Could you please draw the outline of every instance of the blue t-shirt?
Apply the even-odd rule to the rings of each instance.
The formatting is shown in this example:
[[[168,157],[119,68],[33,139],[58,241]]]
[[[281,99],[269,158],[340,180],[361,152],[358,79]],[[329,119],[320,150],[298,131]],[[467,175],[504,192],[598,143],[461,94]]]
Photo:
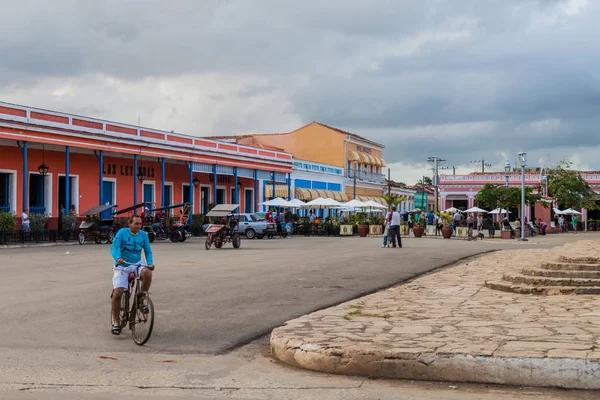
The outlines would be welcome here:
[[[129,228],[122,228],[116,234],[112,244],[111,253],[116,263],[119,258],[123,258],[128,263],[136,263],[142,260],[141,255],[142,248],[144,250],[146,263],[150,265],[153,264],[153,257],[151,248],[147,233],[141,229],[136,235],[132,234]]]
[[[427,224],[430,225],[432,225],[434,221],[434,214],[432,213],[427,213],[426,216],[427,220]]]

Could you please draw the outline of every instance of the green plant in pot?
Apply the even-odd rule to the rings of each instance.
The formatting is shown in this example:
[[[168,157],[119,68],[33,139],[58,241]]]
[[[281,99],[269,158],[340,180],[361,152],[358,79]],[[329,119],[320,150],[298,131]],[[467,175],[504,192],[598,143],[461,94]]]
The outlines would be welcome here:
[[[417,218],[413,226],[413,233],[416,238],[419,238],[423,236],[425,229],[426,223],[426,219]]]
[[[358,228],[358,233],[360,237],[365,237],[368,235],[369,231],[369,222],[365,213],[364,212],[360,212],[356,214],[356,220]]]
[[[452,235],[453,231],[451,227],[452,216],[448,213],[442,212],[437,214],[440,220],[442,225],[442,230],[441,228],[443,238],[446,239],[450,239]]]

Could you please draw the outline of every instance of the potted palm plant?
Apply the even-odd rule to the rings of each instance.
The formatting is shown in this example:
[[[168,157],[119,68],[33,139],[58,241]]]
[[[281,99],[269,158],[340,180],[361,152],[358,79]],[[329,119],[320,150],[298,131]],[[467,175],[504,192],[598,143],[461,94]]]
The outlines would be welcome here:
[[[356,220],[358,228],[357,228],[359,236],[362,237],[366,237],[369,232],[369,221],[368,221],[365,213],[361,212],[360,212],[356,214]]]
[[[414,223],[413,229],[413,233],[416,238],[419,238],[423,236],[425,229],[426,223],[426,219],[422,218],[418,218]]]
[[[450,214],[448,213],[442,212],[437,214],[443,226],[441,230],[443,238],[446,239],[450,239],[452,235],[453,231],[451,227],[451,222],[452,218]]]

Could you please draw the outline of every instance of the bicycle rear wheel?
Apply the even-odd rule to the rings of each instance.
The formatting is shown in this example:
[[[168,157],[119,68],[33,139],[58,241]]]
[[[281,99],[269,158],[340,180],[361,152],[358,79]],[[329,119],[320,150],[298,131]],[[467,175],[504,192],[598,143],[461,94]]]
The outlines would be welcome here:
[[[148,308],[148,312],[146,315],[139,306],[138,300],[136,297],[136,305],[132,307],[134,314],[130,319],[134,321],[131,326],[133,341],[139,345],[144,345],[149,339],[153,330],[154,318],[154,309],[152,300],[149,295],[147,295],[145,300]]]

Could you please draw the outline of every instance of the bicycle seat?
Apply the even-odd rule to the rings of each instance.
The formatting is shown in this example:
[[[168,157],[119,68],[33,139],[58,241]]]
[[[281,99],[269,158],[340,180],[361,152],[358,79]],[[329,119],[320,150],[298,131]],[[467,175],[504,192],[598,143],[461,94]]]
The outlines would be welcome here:
[[[135,273],[131,272],[130,272],[128,276],[128,280],[129,282],[134,281],[136,276],[135,277]]]

